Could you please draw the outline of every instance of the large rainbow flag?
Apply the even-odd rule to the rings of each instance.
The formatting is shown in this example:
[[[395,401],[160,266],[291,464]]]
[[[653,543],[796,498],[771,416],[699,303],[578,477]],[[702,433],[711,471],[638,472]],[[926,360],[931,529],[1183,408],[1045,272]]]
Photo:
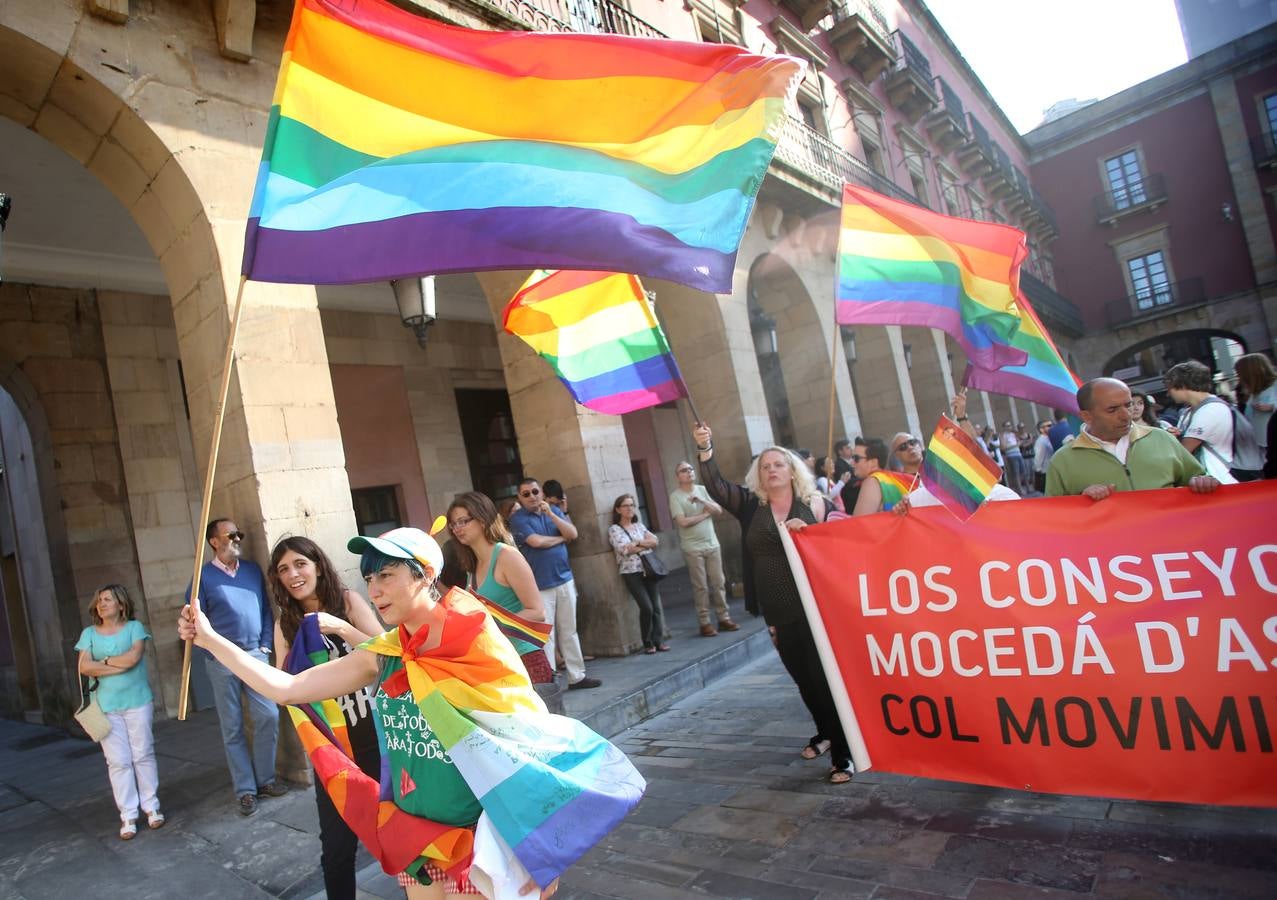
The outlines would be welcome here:
[[[735,255],[783,124],[785,99],[797,87],[804,63],[789,57],[755,55],[732,45],[679,42],[597,34],[474,31],[441,24],[379,0],[297,0],[282,59],[247,229],[242,274],[257,281],[313,283],[364,282],[427,274],[546,267],[634,272],[720,293],[730,293]]]
[[[465,869],[473,849],[474,834],[468,829],[447,825],[409,814],[395,805],[390,779],[389,760],[383,744],[380,780],[366,775],[353,759],[344,715],[335,700],[286,708],[314,769],[317,782],[323,786],[341,817],[388,874],[406,871],[415,876],[428,860],[459,873]],[[329,661],[329,655],[315,615],[305,616],[283,665],[284,670],[294,674]]]
[[[617,415],[686,396],[685,385],[662,329],[656,320],[638,278],[630,274],[541,270],[534,273],[509,302],[504,317],[504,330],[521,338],[549,363],[577,402],[599,412]]]
[[[1028,254],[1023,233],[1009,226],[950,217],[849,184],[844,186],[836,291],[838,324],[905,325],[939,328],[951,335],[963,348],[968,358],[989,369],[1025,362],[1025,353],[1010,343],[1021,323],[1016,304],[1020,265]]]
[[[994,486],[1001,478],[1002,470],[978,442],[963,431],[957,423],[942,415],[928,444],[921,473],[922,482],[936,499],[963,522],[974,514],[990,495]]]
[[[1016,301],[1021,315],[1021,327],[1011,339],[1011,346],[1027,355],[1027,360],[1022,364],[1014,364],[995,370],[986,369],[973,362],[968,368],[963,382],[966,386],[1024,399],[1078,415],[1076,392],[1081,383],[1064,361],[1047,330],[1026,298],[1021,293]]]

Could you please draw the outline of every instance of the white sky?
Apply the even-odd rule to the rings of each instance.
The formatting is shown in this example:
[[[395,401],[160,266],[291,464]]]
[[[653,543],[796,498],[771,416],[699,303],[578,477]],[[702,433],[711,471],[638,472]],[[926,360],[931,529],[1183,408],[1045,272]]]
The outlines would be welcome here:
[[[1186,53],[1173,0],[928,0],[924,1],[1021,134],[1039,125],[1044,109],[1062,99],[1102,99],[1187,61]]]

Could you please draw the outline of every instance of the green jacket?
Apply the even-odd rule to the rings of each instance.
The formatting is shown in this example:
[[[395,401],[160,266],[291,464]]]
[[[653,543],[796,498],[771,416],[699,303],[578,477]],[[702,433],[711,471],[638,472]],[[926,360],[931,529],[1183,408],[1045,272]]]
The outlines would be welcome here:
[[[1186,486],[1193,476],[1206,474],[1203,467],[1175,438],[1164,430],[1133,422],[1125,466],[1084,431],[1052,456],[1046,480],[1046,496],[1078,495],[1088,486],[1095,484],[1115,485],[1117,491],[1151,490],[1175,486]]]

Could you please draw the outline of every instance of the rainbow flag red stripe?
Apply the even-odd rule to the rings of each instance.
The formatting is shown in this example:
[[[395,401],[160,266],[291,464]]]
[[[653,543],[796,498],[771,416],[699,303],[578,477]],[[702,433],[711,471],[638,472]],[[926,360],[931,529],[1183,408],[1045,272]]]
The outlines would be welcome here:
[[[848,184],[844,186],[836,291],[838,324],[903,325],[933,327],[949,333],[963,348],[968,358],[988,368],[1025,362],[1025,352],[1009,343],[1021,323],[1015,304],[1019,281],[1019,267],[1027,255],[1025,234],[1009,226],[946,216]]]
[[[784,123],[785,100],[796,88],[805,64],[789,57],[755,55],[737,46],[589,34],[483,31],[448,26],[380,0],[297,0],[283,54],[246,235],[243,274],[257,281],[316,283],[364,282],[428,274],[545,267],[635,272],[721,293],[730,293],[737,249]]]
[[[924,486],[955,516],[964,521],[974,514],[987,499],[1002,476],[1002,470],[980,445],[947,416],[941,415],[925,454],[921,476]]]
[[[599,412],[617,415],[666,402],[686,395],[684,383],[665,336],[657,322],[638,278],[630,274],[542,270],[535,272],[509,302],[504,317],[505,331],[521,338],[549,364],[578,403]]]

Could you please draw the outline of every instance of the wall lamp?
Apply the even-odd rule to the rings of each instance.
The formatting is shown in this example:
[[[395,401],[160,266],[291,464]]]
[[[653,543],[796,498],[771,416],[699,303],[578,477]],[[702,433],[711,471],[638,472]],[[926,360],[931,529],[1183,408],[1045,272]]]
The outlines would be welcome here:
[[[436,320],[435,276],[391,280],[391,284],[403,326],[412,329],[420,348],[425,349],[427,345],[428,329]]]

